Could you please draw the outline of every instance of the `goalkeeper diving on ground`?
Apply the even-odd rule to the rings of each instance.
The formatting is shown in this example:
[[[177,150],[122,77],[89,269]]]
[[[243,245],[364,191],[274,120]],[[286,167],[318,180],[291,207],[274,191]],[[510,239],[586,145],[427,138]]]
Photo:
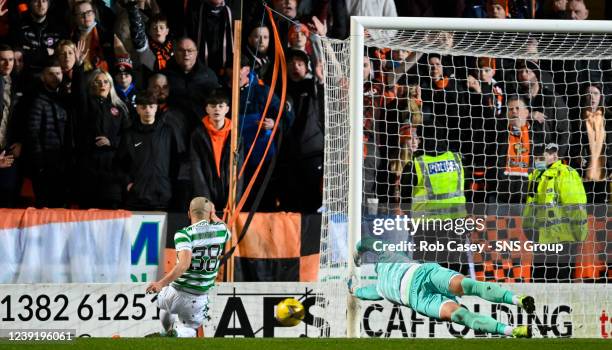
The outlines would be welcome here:
[[[531,326],[513,326],[501,323],[489,316],[475,313],[468,310],[460,305],[456,298],[464,295],[477,296],[490,302],[517,305],[530,314],[534,312],[535,306],[534,298],[530,296],[518,296],[494,283],[477,281],[434,263],[419,263],[401,254],[389,252],[378,253],[378,260],[375,267],[378,282],[355,289],[353,278],[348,282],[349,291],[353,296],[363,300],[387,300],[394,304],[408,307],[422,315],[444,321],[451,321],[468,327],[477,331],[520,338],[531,338],[532,334]],[[361,256],[368,251],[376,252],[359,243],[355,258],[356,266],[360,266]]]

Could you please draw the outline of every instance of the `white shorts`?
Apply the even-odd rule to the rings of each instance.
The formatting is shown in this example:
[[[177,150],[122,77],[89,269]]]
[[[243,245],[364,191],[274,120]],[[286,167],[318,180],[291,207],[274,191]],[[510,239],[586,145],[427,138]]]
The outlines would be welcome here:
[[[208,294],[198,295],[192,294],[177,290],[170,285],[163,288],[159,293],[157,297],[157,303],[158,307],[172,314],[177,314],[180,322],[186,327],[196,329],[200,327],[207,316],[208,308]]]

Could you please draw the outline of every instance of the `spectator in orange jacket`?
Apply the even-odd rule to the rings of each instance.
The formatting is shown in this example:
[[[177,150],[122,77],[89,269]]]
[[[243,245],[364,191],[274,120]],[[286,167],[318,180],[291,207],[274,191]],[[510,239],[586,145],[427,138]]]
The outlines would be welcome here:
[[[206,114],[202,119],[201,123],[192,134],[191,141],[191,151],[193,196],[203,196],[210,199],[214,204],[216,208],[225,208],[229,196],[230,182],[230,157],[231,151],[230,142],[231,120],[225,117],[229,111],[229,101],[226,95],[216,92],[207,99],[206,106]],[[237,198],[240,193],[240,186],[237,186]]]

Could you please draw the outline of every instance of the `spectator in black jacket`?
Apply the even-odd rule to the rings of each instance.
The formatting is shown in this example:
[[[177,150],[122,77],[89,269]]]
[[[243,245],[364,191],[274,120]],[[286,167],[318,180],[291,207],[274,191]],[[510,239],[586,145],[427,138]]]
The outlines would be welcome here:
[[[217,209],[225,208],[229,197],[230,173],[230,161],[231,149],[230,145],[231,121],[225,116],[229,112],[228,97],[218,92],[209,97],[206,103],[206,115],[202,119],[201,123],[192,134],[191,143],[192,180],[195,196],[204,196],[211,199]],[[237,199],[241,193],[241,186],[237,186]],[[238,158],[238,170],[242,166]]]
[[[53,55],[55,46],[61,39],[67,36],[67,26],[60,24],[47,14],[49,13],[50,0],[29,0],[29,12],[23,17],[18,25],[11,27],[12,34],[15,45],[21,48],[24,54],[24,62],[29,69],[34,73],[39,73],[48,57]]]
[[[232,15],[230,7],[226,5],[224,0],[192,0],[187,3],[185,29],[186,27],[186,35],[191,38],[199,49],[199,56],[201,60],[218,74],[228,61],[231,62],[233,55],[233,28]]]
[[[63,207],[67,204],[68,184],[66,173],[69,155],[68,148],[71,143],[68,139],[70,133],[66,132],[69,124],[65,101],[60,94],[60,86],[62,79],[62,70],[58,59],[50,59],[43,69],[41,75],[42,84],[38,92],[34,95],[28,116],[27,133],[25,148],[30,160],[32,179],[37,207]]]
[[[283,183],[282,190],[279,191],[284,199],[282,206],[284,210],[305,213],[315,213],[322,206],[322,195],[324,136],[324,126],[323,85],[316,82],[309,69],[309,57],[305,52],[298,50],[287,50],[287,61],[289,81],[287,86],[288,100],[292,107],[295,117],[294,121],[281,148],[281,160],[277,168],[282,174],[277,178]]]
[[[289,28],[292,23],[299,22],[298,13],[298,0],[271,0],[271,6],[276,12],[281,13],[283,17],[276,15],[275,18],[276,23],[280,38],[281,43],[285,48],[288,43],[288,32]],[[287,17],[290,20],[286,20]]]
[[[132,210],[166,210],[172,195],[172,182],[176,175],[177,166],[175,164],[185,149],[183,141],[175,130],[162,119],[156,117],[158,106],[155,96],[147,91],[137,94],[136,101],[137,121],[126,131],[121,140],[121,145],[116,159],[122,170],[127,176],[124,181],[126,191],[125,208]]]
[[[62,88],[66,93],[70,93],[71,89],[73,70],[75,66],[76,62],[76,45],[72,41],[68,40],[63,40],[58,43],[56,50],[56,56],[60,63],[62,70],[63,75],[62,84]]]
[[[191,164],[188,153],[191,133],[200,122],[194,119],[188,121],[183,112],[167,100],[170,93],[167,77],[161,73],[157,73],[149,78],[147,90],[154,95],[158,104],[158,117],[173,127],[184,141],[186,152],[179,162],[178,167],[178,173],[176,177],[176,181],[173,185],[173,197],[169,206],[169,209],[176,212],[185,212],[188,208],[188,203],[193,196],[191,194]]]
[[[501,85],[494,78],[497,64],[495,58],[487,57],[480,57],[477,61],[477,70],[468,75],[467,81],[470,117],[469,126],[462,130],[462,139],[467,141],[462,155],[467,164],[471,164],[476,168],[481,168],[485,166],[484,149],[487,144],[495,140],[495,136],[496,118],[500,117],[503,109],[503,93]]]
[[[561,96],[557,96],[551,83],[546,82],[541,78],[539,66],[534,62],[526,60],[519,60],[516,64],[516,70],[518,86],[518,92],[526,97],[528,105],[531,111],[531,118],[535,124],[547,124],[543,129],[546,130],[545,143],[555,143],[559,145],[558,154],[560,158],[566,157],[568,153],[569,139],[569,111],[565,102]]]
[[[122,184],[122,177],[116,172],[113,161],[120,142],[123,131],[129,127],[130,121],[127,107],[116,94],[110,74],[101,70],[94,70],[90,76],[89,82],[85,83],[82,60],[84,45],[81,41],[77,47],[79,62],[74,69],[72,88],[73,102],[76,106],[75,131],[77,137],[75,141],[77,150],[77,165],[81,171],[79,175],[79,200],[81,207],[86,208],[95,207],[117,209],[121,203],[123,191]]]
[[[421,80],[421,91],[423,102],[423,125],[434,125],[446,129],[449,145],[449,149],[456,152],[464,151],[460,142],[462,138],[461,129],[468,129],[470,118],[464,109],[467,104],[465,93],[463,86],[459,84],[453,73],[447,69],[442,63],[443,57],[437,54],[430,54],[427,59],[429,66],[429,78]]]
[[[218,79],[214,72],[209,68],[200,62],[199,63],[197,54],[198,50],[193,40],[186,38],[182,38],[177,41],[174,47],[175,56],[169,61],[166,67],[162,72],[167,77],[170,89],[169,101],[176,106],[191,120],[199,120],[204,113],[203,109],[205,101],[205,97],[213,90],[219,87]]]
[[[195,118],[191,119],[187,119],[180,109],[169,98],[171,92],[168,79],[164,74],[157,73],[148,78],[147,90],[154,95],[157,101],[159,113],[166,119],[166,122],[175,127],[182,136],[187,141],[193,131],[200,121]]]

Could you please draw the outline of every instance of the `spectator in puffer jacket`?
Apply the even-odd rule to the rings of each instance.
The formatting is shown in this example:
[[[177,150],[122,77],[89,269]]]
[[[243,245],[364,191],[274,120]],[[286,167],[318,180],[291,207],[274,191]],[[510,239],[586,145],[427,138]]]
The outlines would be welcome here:
[[[62,79],[62,70],[58,59],[51,59],[42,70],[41,79],[42,83],[38,92],[34,95],[28,117],[26,143],[25,147],[30,160],[32,179],[37,207],[64,207],[67,203],[68,185],[66,173],[68,169],[69,160],[70,134],[67,130],[70,125],[65,100],[60,94],[60,86]]]

